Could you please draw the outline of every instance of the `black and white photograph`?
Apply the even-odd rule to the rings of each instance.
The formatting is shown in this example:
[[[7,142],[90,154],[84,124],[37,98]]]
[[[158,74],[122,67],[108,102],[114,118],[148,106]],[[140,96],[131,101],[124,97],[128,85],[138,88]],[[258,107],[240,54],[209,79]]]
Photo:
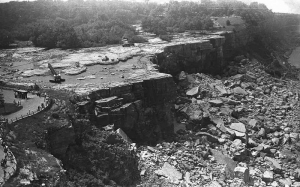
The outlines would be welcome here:
[[[0,0],[0,187],[300,187],[300,0]]]

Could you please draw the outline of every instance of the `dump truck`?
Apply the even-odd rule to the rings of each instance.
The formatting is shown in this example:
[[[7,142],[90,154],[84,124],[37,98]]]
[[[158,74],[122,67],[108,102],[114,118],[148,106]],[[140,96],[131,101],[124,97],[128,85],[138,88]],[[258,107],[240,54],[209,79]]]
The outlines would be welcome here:
[[[57,73],[54,69],[50,63],[48,63],[48,67],[50,70],[54,78],[54,80],[49,80],[49,82],[56,83],[60,83],[65,81],[65,79],[62,79],[60,74]]]

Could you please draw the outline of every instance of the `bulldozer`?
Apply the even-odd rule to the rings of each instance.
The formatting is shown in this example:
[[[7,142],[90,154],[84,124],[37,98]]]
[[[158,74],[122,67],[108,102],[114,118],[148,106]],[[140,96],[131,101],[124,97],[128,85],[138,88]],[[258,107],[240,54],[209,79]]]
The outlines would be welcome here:
[[[50,70],[54,78],[54,80],[49,80],[49,82],[54,83],[60,83],[65,81],[65,79],[62,79],[60,74],[56,72],[50,63],[48,63],[48,67]]]

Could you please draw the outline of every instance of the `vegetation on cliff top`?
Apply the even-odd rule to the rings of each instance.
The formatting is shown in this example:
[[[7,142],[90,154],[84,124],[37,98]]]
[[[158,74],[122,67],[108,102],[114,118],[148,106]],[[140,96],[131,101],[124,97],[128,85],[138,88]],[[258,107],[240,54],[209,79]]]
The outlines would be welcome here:
[[[17,40],[31,40],[37,46],[52,48],[57,47],[67,48],[100,46],[119,43],[124,35],[135,42],[143,41],[136,37],[134,28],[130,25],[140,19],[142,14],[148,14],[151,7],[145,6],[141,3],[123,2],[119,2],[75,1],[70,1],[66,2],[62,1],[35,1],[33,2],[12,2],[0,4],[1,19],[0,20],[0,31],[1,47],[6,47],[11,41],[12,36]]]
[[[271,19],[277,19],[271,11],[263,4],[259,4],[259,9],[252,4],[248,5],[238,1],[234,2],[221,2],[218,4],[201,4],[193,2],[173,2],[162,4],[120,1],[116,2],[112,1],[80,1],[70,0],[66,2],[59,1],[10,2],[0,4],[1,19],[0,20],[0,47],[6,47],[15,40],[27,41],[31,40],[34,45],[42,47],[53,48],[57,47],[64,48],[89,47],[120,43],[124,35],[131,42],[145,42],[141,37],[136,36],[135,29],[131,26],[141,20],[144,30],[149,31],[161,36],[165,36],[171,32],[182,32],[186,30],[197,30],[210,29],[213,25],[212,16],[224,16],[238,15],[242,17],[249,26],[261,26],[261,23]],[[223,8],[214,9],[214,5]],[[284,24],[289,23],[287,20]]]

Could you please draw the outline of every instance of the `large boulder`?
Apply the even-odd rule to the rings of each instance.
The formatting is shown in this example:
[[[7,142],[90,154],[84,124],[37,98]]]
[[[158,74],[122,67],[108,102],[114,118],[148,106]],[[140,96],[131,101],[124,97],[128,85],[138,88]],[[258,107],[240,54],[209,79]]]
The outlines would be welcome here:
[[[248,95],[248,92],[247,92],[243,89],[241,87],[237,87],[233,89],[233,93],[239,95]]]
[[[194,97],[198,95],[199,93],[199,87],[197,87],[199,86],[195,87],[187,91],[186,94],[187,96]]]
[[[158,175],[167,177],[172,183],[179,184],[179,180],[181,180],[183,176],[182,173],[179,172],[175,167],[171,165],[167,162],[165,162],[163,166],[160,170],[156,170],[155,173]]]

